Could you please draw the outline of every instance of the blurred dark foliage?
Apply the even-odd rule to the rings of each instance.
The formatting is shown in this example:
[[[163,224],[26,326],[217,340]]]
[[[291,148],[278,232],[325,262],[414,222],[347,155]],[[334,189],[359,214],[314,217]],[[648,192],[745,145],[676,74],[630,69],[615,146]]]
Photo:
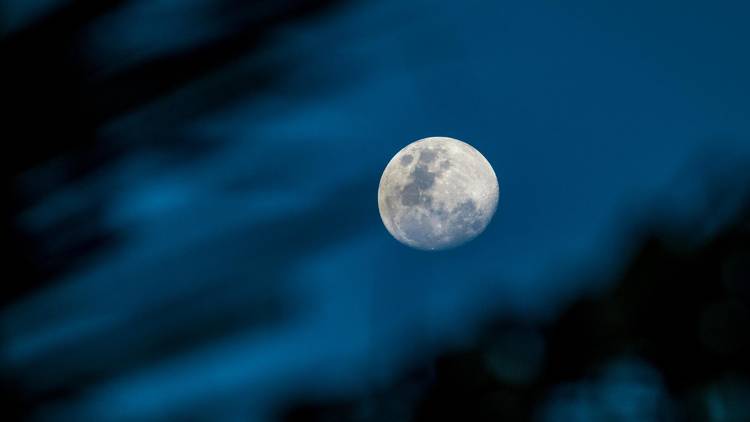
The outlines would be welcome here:
[[[567,250],[570,232],[591,238],[619,196],[643,188],[642,198],[656,194],[690,142],[671,126],[708,136],[726,129],[741,144],[744,127],[723,118],[743,115],[745,102],[737,78],[745,68],[731,64],[744,45],[725,46],[742,22],[724,26],[730,31],[693,31],[694,12],[670,28],[657,25],[655,50],[642,52],[649,36],[616,8],[580,21],[547,4],[459,7],[450,2],[407,5],[397,1],[340,19],[344,26],[309,42],[304,22],[334,15],[346,2],[334,0],[163,2],[156,10],[168,31],[188,22],[175,47],[148,50],[169,33],[149,32],[154,16],[127,13],[150,2],[81,0],[59,3],[0,38],[0,102],[9,112],[3,120],[8,207],[5,218],[7,276],[0,286],[2,313],[0,395],[3,421],[31,418],[99,420],[148,419],[242,420],[245,411],[283,408],[289,395],[298,399],[278,416],[287,421],[680,420],[750,420],[749,351],[750,316],[750,206],[724,223],[721,195],[737,193],[748,166],[706,181],[706,210],[694,212],[693,195],[663,212],[697,217],[692,226],[663,220],[642,227],[632,255],[623,254],[614,243],[603,267],[620,265],[619,257],[631,256],[617,279],[573,280],[547,273],[535,302],[524,298],[533,288],[515,285],[526,278],[497,281],[500,268],[527,275]],[[372,198],[381,164],[402,144],[431,131],[475,138],[494,156],[512,198],[482,239],[449,254],[426,255],[403,249],[381,230]],[[160,171],[176,178],[199,174],[175,187],[201,192],[176,205],[178,213],[138,211],[151,193],[168,197],[172,191],[144,182]],[[702,157],[682,176],[688,191],[731,161],[719,147],[715,158]],[[273,331],[297,311],[295,300],[304,295],[313,305],[276,341],[248,341],[258,326]],[[471,330],[492,295],[492,305],[520,314],[487,324],[477,340]],[[360,77],[352,69],[374,73],[353,96],[331,106],[326,96]],[[252,361],[243,352],[260,350],[259,355],[282,344],[302,358]],[[118,22],[125,22],[123,46],[91,47]],[[226,137],[203,134],[190,123],[217,114]],[[672,17],[673,8],[643,3],[648,24]],[[671,93],[672,70],[686,71],[684,83],[700,94]],[[265,94],[280,102],[238,112],[240,124],[233,127],[234,104],[258,105]],[[301,24],[291,45],[276,42],[277,30]],[[252,130],[280,110],[286,112],[269,131]],[[213,235],[194,240],[179,235],[200,225]],[[645,36],[621,47],[618,29]],[[464,347],[445,352],[452,336],[471,338]],[[674,63],[639,59],[664,53],[675,52]],[[273,196],[286,189],[302,201],[286,203]],[[228,375],[218,387],[203,385],[215,372]],[[327,154],[355,156],[362,162],[336,163]],[[142,256],[134,253],[160,239],[169,240]],[[605,17],[614,16],[613,30],[597,32]],[[321,179],[305,204],[306,181]],[[630,234],[633,228],[623,216],[616,231]],[[212,200],[220,205],[191,214],[190,210]],[[484,293],[484,277],[503,287]],[[301,387],[293,386],[311,372],[318,378]],[[155,236],[127,244],[141,232],[158,232]],[[722,224],[716,233],[700,224],[705,220]],[[671,40],[697,34],[675,50]],[[684,122],[714,112],[694,128]],[[128,49],[129,34],[147,42]],[[137,167],[152,158],[156,172]],[[43,211],[39,226],[28,210]],[[250,217],[220,226],[240,213]],[[238,206],[256,201],[259,211]],[[348,367],[336,360],[354,355]],[[206,160],[223,148],[225,157]]]
[[[287,422],[413,420],[422,421],[573,420],[722,420],[741,421],[749,418],[750,342],[750,201],[746,200],[743,210],[716,235],[698,244],[689,243],[694,227],[668,228],[670,223],[644,226],[639,244],[624,273],[606,289],[580,298],[572,303],[553,321],[532,326],[527,321],[501,320],[489,323],[478,340],[471,346],[440,355],[432,365],[415,371],[391,387],[357,400],[325,404],[313,403],[297,406],[284,416]],[[646,390],[641,402],[655,401],[639,414],[637,404],[625,405],[624,415],[610,409],[593,393],[594,411],[577,413],[569,420],[560,409],[552,409],[552,418],[544,418],[544,404],[559,386],[598,376],[608,364],[620,358],[642,360],[655,369],[664,392]],[[640,368],[631,366],[618,376],[638,381]],[[617,397],[608,399],[626,401],[628,391],[617,390]],[[712,403],[710,395],[718,388],[720,404]],[[563,397],[577,394],[563,389]]]
[[[60,3],[19,29],[7,32],[0,39],[0,102],[8,113],[2,121],[7,140],[3,171],[8,206],[3,220],[6,243],[6,281],[0,284],[0,306],[11,304],[18,299],[89,263],[92,258],[116,246],[126,233],[112,231],[100,224],[101,208],[106,205],[105,197],[99,202],[89,201],[88,205],[36,237],[17,222],[22,213],[62,187],[96,176],[98,170],[112,167],[127,154],[158,150],[172,161],[203,157],[218,145],[208,145],[188,135],[147,137],[137,143],[118,144],[104,137],[100,129],[114,120],[143,107],[244,57],[253,57],[268,48],[270,33],[290,23],[305,20],[331,10],[341,2],[337,0],[296,0],[264,2],[221,1],[211,5],[218,18],[238,20],[219,35],[171,52],[119,66],[112,73],[97,69],[86,56],[82,44],[89,36],[90,26],[102,17],[119,12],[129,2],[120,0],[59,2]],[[195,347],[203,336],[216,336],[248,324],[266,323],[281,312],[279,302],[263,298],[242,315],[216,313],[211,309],[196,309],[194,317],[202,318],[202,332],[175,317],[168,335],[162,335],[157,345],[147,343],[136,349],[120,350],[117,342],[94,350],[115,355],[118,371],[144,364],[143,356],[164,355],[188,346]],[[187,104],[165,116],[162,126],[184,124],[198,114],[277,88],[279,80],[292,69],[286,64],[259,63],[253,71],[244,74],[239,85],[238,78],[221,79],[201,99]],[[32,394],[11,375],[0,373],[0,405],[3,410],[2,420],[26,419],[40,405],[78,395],[86,385],[110,376],[114,366],[92,363],[89,378],[65,381],[59,389]],[[28,171],[51,163],[53,171],[52,177],[35,179],[30,190],[29,183],[18,183]],[[147,333],[151,313],[140,317],[143,334]],[[267,261],[258,269],[277,267],[279,262]],[[65,240],[56,247],[50,236]],[[51,374],[62,369],[53,367],[47,369]]]
[[[13,266],[11,273],[20,275],[24,279],[2,285],[1,303],[6,303],[75,266],[81,258],[110,246],[118,240],[118,235],[98,228],[99,207],[95,204],[53,229],[59,232],[71,231],[76,240],[63,249],[45,253],[37,248],[40,242],[19,231],[14,221],[18,213],[61,186],[75,182],[113,164],[125,153],[133,154],[146,149],[160,149],[177,159],[187,153],[196,156],[207,154],[207,146],[191,138],[147,137],[138,144],[119,145],[102,139],[99,129],[109,121],[148,104],[247,55],[257,55],[269,42],[269,33],[288,23],[312,17],[339,4],[339,0],[298,0],[278,1],[261,4],[225,0],[214,5],[220,15],[246,17],[239,28],[182,49],[124,66],[110,74],[99,72],[84,57],[81,42],[87,38],[86,26],[128,3],[121,0],[104,1],[78,1],[65,3],[31,23],[0,38],[2,64],[0,90],[5,110],[10,110],[9,118],[3,119],[5,133],[12,134],[12,144],[4,166],[5,179],[12,181],[23,172],[40,164],[62,157],[66,159],[63,175],[49,186],[41,185],[31,193],[27,188],[19,192],[17,183],[9,183],[9,213],[6,228],[11,245],[9,261]],[[232,79],[232,86],[217,87],[198,102],[192,103],[170,116],[173,125],[188,121],[198,113],[228,104],[251,91],[255,97],[272,88],[290,67],[281,65],[268,68],[261,66],[253,73],[243,77],[243,86]]]

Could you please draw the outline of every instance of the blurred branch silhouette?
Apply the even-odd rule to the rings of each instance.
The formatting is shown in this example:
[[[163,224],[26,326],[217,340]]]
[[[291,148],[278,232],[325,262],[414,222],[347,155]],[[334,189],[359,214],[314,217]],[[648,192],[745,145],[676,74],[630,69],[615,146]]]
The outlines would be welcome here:
[[[693,131],[743,133],[743,67],[733,59],[740,54],[711,55],[746,26],[741,19],[701,33],[680,49],[665,41],[693,34],[696,11],[687,7],[656,43],[624,30],[674,18],[674,8],[645,3],[644,22],[597,4],[590,19],[552,3],[371,2],[359,9],[337,0],[286,0],[256,3],[233,0],[13,1],[0,40],[0,90],[5,108],[6,173],[11,204],[6,220],[10,267],[0,296],[0,382],[6,419],[105,421],[138,420],[248,420],[331,421],[551,420],[750,420],[748,249],[748,161],[730,149],[699,155],[666,189],[660,184],[685,157],[674,151],[701,144],[678,134]],[[511,198],[486,233],[464,248],[432,256],[398,248],[382,229],[373,195],[382,166],[401,143],[427,131],[465,134],[486,145],[501,174],[503,194]],[[616,235],[606,236],[602,253],[588,249],[611,226]],[[578,267],[577,255],[607,276]],[[741,139],[708,139],[717,144],[747,144]],[[712,66],[687,70],[695,60]]]
[[[1,302],[7,308],[77,272],[92,267],[130,240],[130,227],[118,227],[109,220],[117,186],[126,190],[145,177],[163,177],[161,173],[184,172],[183,163],[204,160],[227,146],[199,134],[175,129],[241,101],[246,104],[270,92],[288,92],[289,78],[310,56],[283,49],[280,31],[294,24],[333,12],[342,2],[330,0],[295,0],[260,3],[197,0],[181,2],[104,1],[59,2],[30,21],[4,32],[0,44],[2,102],[12,113],[5,121],[6,140],[13,145],[5,170],[12,204],[5,223],[10,242],[9,271],[15,277],[2,286]],[[50,301],[37,301],[39,313],[3,322],[3,406],[10,419],[27,417],[41,406],[74,398],[91,386],[254,327],[274,325],[288,316],[296,305],[280,290],[286,269],[278,256],[264,255],[262,245],[272,239],[263,232],[290,229],[283,215],[278,223],[241,227],[231,235],[189,243],[145,259],[139,256],[110,260],[111,270],[79,288],[75,298],[52,292]],[[264,186],[273,170],[258,164],[254,174],[218,179],[218,195],[245,195]],[[127,37],[149,28],[162,33],[128,53]],[[11,356],[18,338],[32,338],[30,350],[48,343],[49,349]],[[312,212],[299,219],[299,226],[325,227],[318,220],[327,216]],[[311,74],[306,88],[294,91],[301,98],[326,83]],[[303,253],[306,243],[276,234],[272,237]],[[120,19],[126,21],[125,34],[108,35]],[[111,285],[110,296],[96,301],[96,290]],[[343,224],[328,234],[328,240],[352,228]],[[166,293],[143,288],[155,282],[165,284]],[[215,247],[225,241],[225,254],[217,258]],[[189,41],[171,45],[167,38],[180,37]],[[158,202],[171,194],[167,190],[156,193]],[[247,279],[263,279],[263,284],[248,284]],[[209,31],[195,27],[210,22]],[[183,270],[185,259],[191,259],[189,268]]]

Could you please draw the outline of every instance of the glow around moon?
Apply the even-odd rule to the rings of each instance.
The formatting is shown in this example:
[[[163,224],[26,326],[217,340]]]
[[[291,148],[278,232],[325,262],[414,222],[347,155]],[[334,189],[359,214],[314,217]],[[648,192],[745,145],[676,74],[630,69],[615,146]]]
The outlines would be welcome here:
[[[422,139],[406,146],[393,157],[385,169],[380,181],[378,196],[379,211],[384,224],[393,237],[405,244],[418,249],[431,250],[445,249],[459,245],[476,237],[486,228],[496,210],[499,196],[499,185],[492,167],[482,154],[467,143],[447,137],[431,137]]]

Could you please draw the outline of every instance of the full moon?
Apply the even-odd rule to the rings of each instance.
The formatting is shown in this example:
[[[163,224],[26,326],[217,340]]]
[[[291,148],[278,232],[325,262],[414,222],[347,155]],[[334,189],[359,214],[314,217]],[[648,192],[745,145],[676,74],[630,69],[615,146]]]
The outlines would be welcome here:
[[[499,186],[493,168],[481,153],[467,143],[449,137],[428,137],[409,144],[396,154],[387,165],[380,180],[378,195],[379,212],[385,226],[392,236],[404,244],[421,250],[436,250],[454,247],[473,239],[485,229],[495,212],[499,197]]]

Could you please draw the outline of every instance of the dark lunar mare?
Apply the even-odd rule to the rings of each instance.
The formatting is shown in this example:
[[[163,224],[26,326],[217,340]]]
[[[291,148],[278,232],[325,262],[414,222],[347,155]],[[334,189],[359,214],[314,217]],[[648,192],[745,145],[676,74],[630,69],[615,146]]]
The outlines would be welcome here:
[[[461,203],[452,210],[452,217],[453,222],[451,226],[451,232],[455,234],[471,232],[469,233],[477,233],[482,227],[482,220],[483,213],[481,210],[477,209],[475,201],[470,199]]]
[[[401,191],[401,201],[404,206],[414,206],[421,205],[428,208],[432,205],[432,196],[428,194],[429,189],[434,185],[436,178],[443,174],[450,165],[448,160],[444,161],[437,172],[431,172],[428,165],[435,160],[440,152],[444,152],[444,148],[435,150],[428,148],[423,148],[419,153],[419,158],[417,164],[412,171],[410,177],[410,182],[403,187]],[[413,159],[411,155],[404,155],[401,159],[401,163],[405,165],[409,164]]]

